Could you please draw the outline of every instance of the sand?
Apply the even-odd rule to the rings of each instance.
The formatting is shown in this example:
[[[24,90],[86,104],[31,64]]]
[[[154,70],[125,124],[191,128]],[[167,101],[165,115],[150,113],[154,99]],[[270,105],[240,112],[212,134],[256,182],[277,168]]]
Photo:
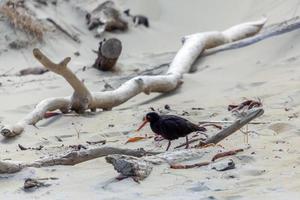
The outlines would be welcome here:
[[[0,174],[0,199],[182,199],[224,199],[233,200],[256,199],[298,199],[300,194],[300,152],[298,148],[300,100],[299,77],[300,51],[300,34],[298,30],[286,34],[268,39],[244,48],[223,52],[201,59],[195,65],[198,71],[184,76],[184,83],[180,89],[167,95],[150,94],[149,96],[142,94],[108,112],[99,112],[95,114],[58,116],[38,123],[38,128],[26,126],[26,130],[21,136],[8,140],[1,137],[0,158],[27,161],[48,155],[62,152],[66,149],[57,146],[83,143],[106,138],[107,145],[131,148],[143,147],[148,150],[164,150],[166,142],[160,142],[161,147],[150,139],[124,145],[128,138],[136,135],[135,130],[150,107],[164,109],[165,104],[171,105],[172,113],[182,114],[185,110],[190,113],[186,118],[192,121],[234,119],[226,109],[228,104],[241,102],[245,98],[259,98],[263,101],[265,113],[258,121],[271,123],[248,126],[251,131],[249,138],[250,149],[233,157],[236,162],[236,169],[223,172],[217,172],[206,167],[183,170],[172,170],[166,165],[156,166],[150,176],[139,184],[130,179],[119,181],[113,179],[119,174],[102,158],[96,159],[73,166],[56,166],[37,169],[29,168],[15,174]],[[56,62],[68,56],[73,57],[69,66],[86,84],[91,91],[99,91],[104,89],[104,80],[116,87],[123,81],[122,77],[134,74],[137,69],[141,71],[169,61],[181,45],[181,37],[193,33],[214,30],[221,30],[241,22],[255,20],[263,16],[268,16],[267,25],[289,19],[300,14],[299,2],[295,0],[246,0],[242,1],[236,0],[219,1],[215,0],[150,0],[120,0],[116,1],[122,9],[131,8],[133,14],[143,14],[149,17],[150,28],[130,26],[130,30],[125,33],[107,33],[105,37],[117,37],[123,42],[123,50],[115,73],[104,73],[90,67],[93,63],[96,56],[91,50],[97,48],[99,39],[93,37],[94,33],[87,30],[84,19],[84,10],[90,10],[101,1],[58,1],[58,5],[36,9],[37,17],[44,18],[50,16],[59,22],[66,25],[79,34],[81,44],[76,43],[57,31],[46,33],[44,43],[35,43],[23,49],[15,50],[9,48],[8,43],[17,39],[27,40],[26,35],[19,31],[14,31],[3,18],[0,18],[1,35],[0,40],[0,74],[7,72],[8,76],[0,76],[0,125],[16,122],[30,111],[40,100],[50,97],[72,95],[72,89],[62,78],[52,73],[36,76],[32,75],[20,77],[14,75],[21,69],[40,66],[31,54],[33,47],[38,47]],[[59,179],[46,181],[52,185],[32,192],[25,192],[22,188],[25,178],[42,178],[55,176]],[[227,149],[233,149],[245,146],[244,135],[238,132],[221,143]],[[40,145],[46,146],[40,151],[19,151],[18,144],[34,147]],[[144,129],[140,134],[151,133],[150,127]],[[64,142],[58,142],[55,136],[60,136]],[[192,110],[193,107],[201,107],[205,110]],[[181,143],[185,139],[180,139],[171,146]],[[82,71],[83,66],[87,66],[87,71]],[[218,130],[211,129],[210,134]],[[78,51],[80,56],[73,55]],[[80,138],[76,137],[79,130]]]

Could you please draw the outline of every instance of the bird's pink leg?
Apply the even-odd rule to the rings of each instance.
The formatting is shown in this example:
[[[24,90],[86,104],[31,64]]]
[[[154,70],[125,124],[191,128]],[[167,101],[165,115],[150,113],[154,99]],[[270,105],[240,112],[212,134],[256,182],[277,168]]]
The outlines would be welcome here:
[[[186,136],[186,149],[190,148],[189,147],[189,143],[188,136]]]
[[[171,141],[169,139],[168,144],[166,151],[168,151],[169,148],[171,144]]]

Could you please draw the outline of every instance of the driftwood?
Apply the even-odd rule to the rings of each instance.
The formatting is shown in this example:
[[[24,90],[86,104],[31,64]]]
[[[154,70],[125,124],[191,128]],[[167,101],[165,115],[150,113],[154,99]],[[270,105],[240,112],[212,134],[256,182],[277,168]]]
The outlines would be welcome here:
[[[218,153],[210,160],[212,161],[207,161],[191,164],[185,164],[187,165],[179,164],[172,164],[171,163],[170,168],[175,169],[188,169],[198,167],[206,166],[210,164],[213,164],[213,167],[211,168],[216,168],[219,164],[216,165],[214,162],[218,159],[229,156],[235,155],[240,152],[242,152],[245,150],[243,149],[235,149],[237,150],[232,150],[224,152]],[[227,164],[223,170],[227,168],[226,167],[235,167],[233,161],[230,159],[233,162],[230,162]],[[222,170],[215,169],[218,171],[222,171]],[[220,163],[223,164],[223,162]],[[230,163],[231,163],[231,166],[230,165]],[[233,166],[232,165],[233,163]]]
[[[24,183],[24,187],[23,185],[24,190],[30,190],[35,189],[41,187],[47,187],[51,185],[52,184],[48,184],[41,181],[37,179],[27,178]]]
[[[256,43],[269,38],[272,37],[277,36],[296,30],[300,28],[300,17],[298,16],[288,20],[278,23],[270,25],[267,27],[262,29],[259,33],[254,36],[236,41],[234,42],[218,46],[210,49],[206,49],[200,56],[200,58],[207,56],[213,55],[220,52],[225,51],[232,50],[245,47]],[[148,69],[139,73],[140,74],[150,74],[154,75],[157,73],[152,73],[157,71],[159,72],[167,69],[170,63],[171,62],[167,62],[154,67],[155,68],[149,69]],[[176,52],[169,52],[169,54],[176,54]]]
[[[210,164],[212,162],[206,161],[198,163],[184,165],[178,164],[170,165],[170,168],[175,169],[188,169],[198,167],[206,166]]]
[[[69,32],[56,22],[52,19],[50,18],[45,19],[54,25],[54,26],[68,37],[74,41],[78,43],[80,43],[81,42],[77,35],[69,33]]]
[[[19,76],[32,75],[40,75],[45,73],[49,71],[50,70],[43,68],[45,67],[35,67],[33,68],[27,68],[19,71]]]
[[[212,55],[219,52],[236,49],[248,46],[254,44],[270,37],[276,36],[290,32],[296,30],[300,28],[300,17],[298,16],[287,20],[270,26],[261,32],[261,33],[254,36],[250,38],[246,38],[242,40],[238,41],[211,49],[208,50],[203,53],[203,56],[207,56]]]
[[[30,167],[34,167],[38,168],[43,167],[59,165],[73,165],[93,159],[106,156],[112,154],[118,154],[127,155],[135,157],[141,157],[147,155],[154,155],[159,153],[157,152],[148,152],[143,149],[131,150],[133,149],[122,149],[111,147],[99,147],[95,148],[77,151],[72,151],[68,153],[61,155],[56,156],[52,156],[31,162],[7,161],[0,161],[0,173],[15,173],[20,171],[25,168]]]
[[[183,161],[202,158],[208,155],[210,155],[211,162],[203,162],[192,165],[187,166],[186,168],[205,166],[218,159],[225,156],[234,155],[239,152],[243,151],[243,149],[234,150],[220,153],[219,151],[221,150],[219,146],[213,146],[215,147],[202,148],[198,148],[179,150],[172,151],[150,156],[146,156],[141,158],[134,158],[130,156],[122,155],[110,155],[106,157],[106,161],[114,166],[114,169],[122,175],[132,177],[136,180],[142,180],[149,176],[152,170],[154,164],[160,164],[167,163],[176,168],[184,168],[184,166],[179,165],[175,165],[175,164]],[[233,124],[205,141],[204,144],[216,144],[227,137],[235,132],[250,121],[262,115],[264,111],[261,108],[256,110],[252,111],[247,115],[241,119],[238,120]]]
[[[106,1],[105,2],[101,4],[90,13],[86,13],[86,21],[89,30],[97,29],[97,34],[101,34],[105,31],[111,32],[117,30],[124,31],[128,29],[128,25],[126,21],[122,18],[121,13],[116,7],[113,1]]]
[[[228,105],[228,106],[227,110],[233,112],[240,112],[242,110],[247,110],[257,107],[262,107],[263,105],[260,99],[258,101],[254,100],[246,100],[241,103],[237,105],[232,104]]]
[[[259,109],[250,110],[249,109],[248,114],[234,122],[233,124],[226,128],[222,130],[217,134],[215,135],[203,142],[200,142],[200,146],[211,144],[216,144],[230,135],[240,129],[254,119],[263,115],[264,111],[262,108],[257,108]]]
[[[245,150],[243,149],[235,149],[237,150],[233,150],[229,151],[216,154],[212,159],[213,162],[218,159],[228,156],[234,155],[240,152],[242,152]]]
[[[36,59],[48,69],[53,72],[63,76],[74,89],[74,94],[68,97],[52,98],[46,99],[39,103],[34,110],[25,117],[15,124],[6,126],[1,131],[2,136],[12,137],[22,133],[26,125],[36,124],[39,120],[43,119],[46,112],[59,109],[63,112],[67,112],[71,110],[81,113],[89,109],[94,112],[97,108],[108,110],[123,103],[142,92],[148,94],[152,92],[166,93],[177,89],[182,83],[183,74],[189,72],[194,62],[205,49],[212,48],[223,44],[228,43],[254,35],[259,32],[266,21],[266,18],[258,21],[245,23],[234,26],[222,32],[208,32],[191,35],[184,38],[184,43],[182,47],[175,56],[166,74],[154,76],[139,76],[131,79],[124,83],[118,88],[112,91],[109,91],[90,93],[83,83],[79,79],[67,66],[71,58],[66,58],[58,64],[54,63],[38,49],[34,49],[33,53]]]
[[[97,54],[98,56],[93,66],[94,67],[98,69],[103,71],[107,71],[112,70],[116,63],[121,53],[122,49],[122,45],[121,41],[115,38],[111,38],[111,39],[101,41],[99,44],[99,46]]]

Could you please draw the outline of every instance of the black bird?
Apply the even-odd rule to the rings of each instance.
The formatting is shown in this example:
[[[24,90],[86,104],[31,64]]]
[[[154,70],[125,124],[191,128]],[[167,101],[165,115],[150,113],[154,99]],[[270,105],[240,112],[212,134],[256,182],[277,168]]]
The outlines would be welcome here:
[[[180,137],[186,137],[186,148],[188,148],[189,143],[188,138],[188,134],[189,134],[196,131],[206,131],[206,128],[197,126],[197,125],[181,117],[173,115],[159,115],[158,113],[154,112],[148,112],[145,117],[143,124],[136,130],[138,131],[140,130],[147,124],[145,123],[150,122],[150,126],[153,132],[157,134],[162,136],[165,139],[169,140],[169,142],[166,151],[168,150],[171,144],[171,140],[174,140],[179,138]]]

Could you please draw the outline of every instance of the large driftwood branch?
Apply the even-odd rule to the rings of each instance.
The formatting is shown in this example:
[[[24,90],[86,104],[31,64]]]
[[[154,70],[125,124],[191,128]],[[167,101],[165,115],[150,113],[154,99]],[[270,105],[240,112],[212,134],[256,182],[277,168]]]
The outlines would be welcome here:
[[[156,165],[160,164],[167,163],[171,165],[184,161],[195,159],[201,159],[206,156],[209,155],[213,162],[217,157],[221,157],[219,153],[221,149],[217,146],[206,148],[199,148],[179,150],[172,151],[150,156],[146,156],[141,158],[135,158],[131,156],[123,155],[110,155],[106,157],[106,161],[114,166],[115,170],[120,173],[124,176],[133,177],[137,180],[142,180],[149,176],[152,170],[154,164]],[[260,116],[264,113],[263,109],[259,108],[251,111],[243,117],[239,119],[229,127],[221,131],[207,140],[206,140],[204,144],[209,144],[213,143],[216,144],[230,135],[234,133],[248,123],[254,119]],[[226,155],[234,155],[234,151],[229,154],[227,151]]]
[[[141,157],[147,155],[154,155],[159,153],[157,152],[148,152],[143,149],[131,150],[133,149],[123,149],[112,147],[99,147],[97,148],[88,149],[86,150],[74,151],[61,155],[56,156],[52,156],[31,162],[9,161],[0,161],[0,173],[15,173],[20,171],[25,168],[30,167],[34,167],[38,168],[59,165],[73,165],[93,159],[106,156],[113,154],[115,155],[119,154],[131,156],[136,157]]]
[[[200,56],[201,58],[203,57],[212,55],[223,51],[232,50],[245,47],[256,43],[274,36],[278,36],[292,31],[300,29],[300,17],[298,16],[288,20],[278,23],[270,25],[269,26],[264,28],[257,34],[255,36],[239,40],[231,43],[225,44],[209,49],[205,50]],[[156,71],[160,72],[161,71],[168,68],[170,62],[167,62],[154,67],[155,68],[148,69],[139,73],[140,74],[155,74],[158,73],[154,71]],[[170,54],[174,54],[174,56],[176,52],[169,52]]]
[[[254,44],[263,40],[271,37],[276,36],[290,32],[296,30],[300,28],[300,17],[298,16],[288,20],[268,27],[263,31],[262,31],[258,34],[252,37],[243,39],[242,40],[227,44],[221,46],[206,50],[203,54],[203,56],[207,56],[212,55],[219,52],[236,49],[248,46]]]
[[[76,76],[72,71],[68,69],[66,65],[70,60],[70,58],[65,58],[61,63],[57,64],[53,63],[50,59],[37,49],[33,51],[34,55],[37,59],[42,64],[48,69],[64,77],[74,89],[74,93],[72,98],[66,98],[63,107],[61,105],[57,105],[56,99],[46,100],[50,104],[55,105],[57,109],[61,109],[66,110],[68,107],[80,113],[88,109],[94,110],[97,108],[108,110],[125,102],[138,94],[143,92],[147,94],[154,92],[165,93],[175,90],[182,82],[182,78],[183,74],[189,72],[194,62],[205,49],[212,48],[227,43],[239,40],[254,35],[259,32],[267,20],[262,18],[262,20],[240,24],[232,27],[222,32],[208,32],[191,35],[184,38],[184,43],[182,47],[178,52],[170,65],[169,69],[165,75],[149,76],[140,76],[130,79],[115,90],[110,91],[90,93],[84,85]],[[48,106],[47,104],[43,105],[38,104],[38,105],[26,118],[26,120],[23,119],[13,126],[6,126],[1,130],[2,136],[11,137],[22,133],[26,124],[32,124],[33,119],[42,119],[47,110],[43,108]],[[69,101],[69,105],[67,105],[67,101]]]

